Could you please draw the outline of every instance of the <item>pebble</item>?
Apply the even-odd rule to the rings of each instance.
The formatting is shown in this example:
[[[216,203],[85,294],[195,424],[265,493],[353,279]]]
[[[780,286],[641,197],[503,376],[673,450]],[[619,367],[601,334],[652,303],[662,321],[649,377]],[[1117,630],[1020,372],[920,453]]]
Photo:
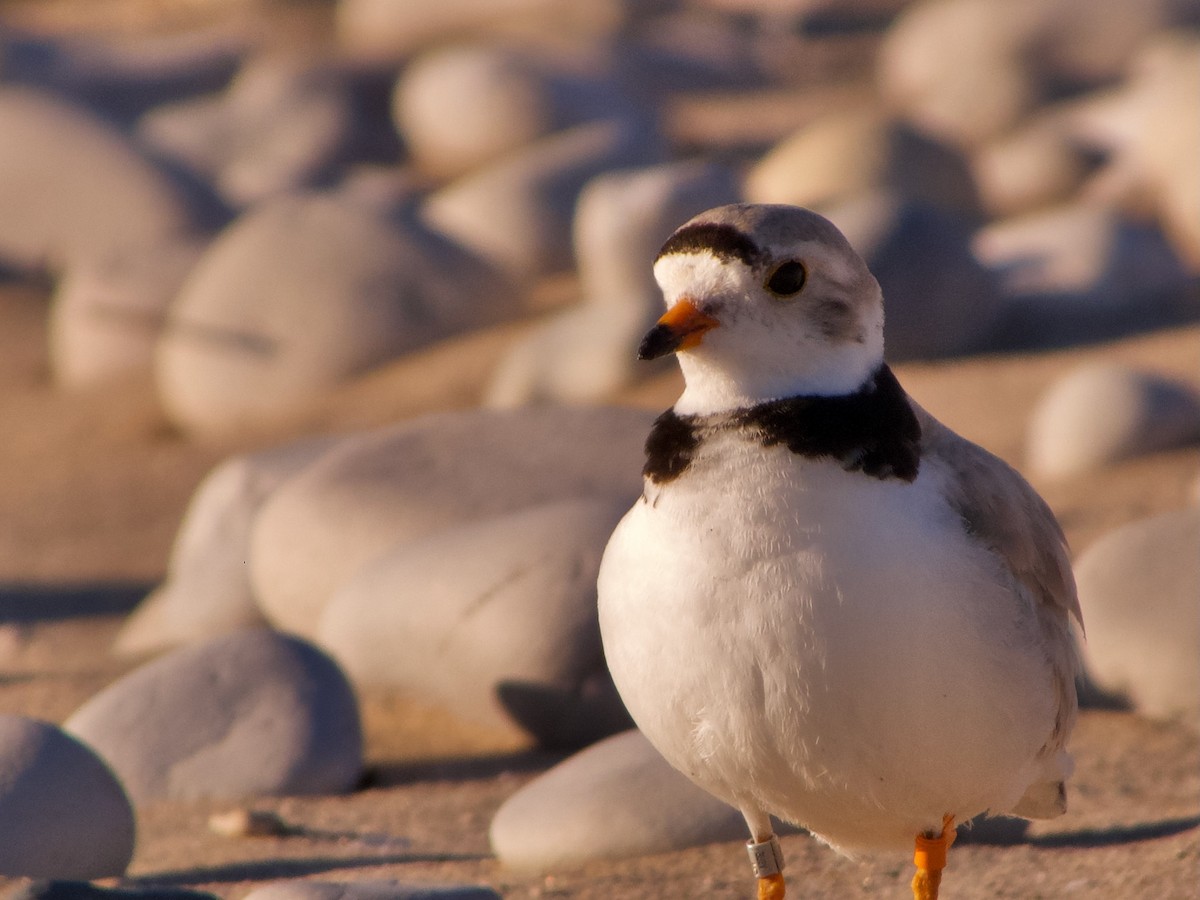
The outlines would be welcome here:
[[[529,47],[492,43],[437,46],[407,65],[396,84],[392,109],[393,119],[405,145],[418,168],[434,178],[455,178],[560,130],[600,118],[637,117],[637,112],[603,66],[585,58],[568,63]],[[446,116],[446,109],[454,109],[454,116]]]
[[[345,793],[355,786],[363,767],[361,727],[355,697],[341,670],[325,655],[301,639],[255,628],[179,649],[138,668],[91,698],[66,721],[65,729],[91,745],[118,774],[135,804],[158,800],[235,799],[251,796]]]
[[[204,249],[202,240],[183,238],[147,246],[121,248],[106,257],[75,260],[69,263],[52,296],[48,322],[49,362],[55,381],[62,387],[76,389],[109,383],[127,376],[151,377],[154,350],[165,323],[168,310],[184,280]]]
[[[919,200],[972,220],[980,215],[980,199],[966,159],[960,151],[877,109],[868,107],[829,112],[780,142],[750,169],[746,177],[745,195],[751,203],[784,203],[819,209],[874,189],[885,190],[901,198]]]
[[[244,628],[266,624],[249,581],[250,534],[258,512],[275,490],[337,444],[337,437],[311,437],[255,453],[233,456],[211,471],[195,491],[177,533],[167,565],[167,577],[128,618],[114,642],[114,651],[125,656],[155,653],[182,644],[199,641]]]
[[[208,828],[213,833],[232,838],[287,836],[296,833],[296,829],[289,825],[274,811],[239,808],[211,814],[208,819]]]
[[[432,885],[383,880],[372,880],[349,882],[308,881],[291,880],[277,882],[258,888],[245,896],[243,900],[500,900],[500,895],[488,887],[471,885]]]
[[[129,248],[143,248],[202,231],[209,219],[191,203],[181,187],[150,162],[125,135],[85,110],[41,90],[0,85],[0,210],[0,256],[6,263],[23,269],[60,271],[74,261],[118,258]]]
[[[134,851],[135,825],[133,810],[119,781],[92,749],[48,722],[0,713],[0,875],[39,878],[85,879],[119,876],[125,872]]]
[[[361,567],[331,598],[319,622],[316,640],[338,660],[356,684],[392,687],[442,707],[463,718],[498,727],[520,726],[547,745],[579,746],[630,725],[616,690],[596,691],[607,679],[598,627],[595,586],[602,552],[613,529],[628,507],[624,500],[572,498],[475,521],[402,543]]]
[[[1050,387],[1039,400],[1031,416],[1026,443],[1026,458],[1031,471],[1042,477],[1054,478],[1078,475],[1127,459],[1200,441],[1200,394],[1190,384],[1155,373],[1114,364],[1094,363],[1075,368]]]
[[[1200,507],[1191,507],[1127,524],[1105,535],[1081,555],[1074,569],[1088,637],[1083,645],[1087,674],[1101,690],[1129,699],[1136,710],[1150,717],[1165,719],[1182,717],[1193,725],[1200,724],[1200,553]]]
[[[513,345],[497,367],[485,394],[485,404],[502,408],[547,401],[575,402],[600,399],[663,367],[636,360],[637,343],[662,313],[662,295],[653,276],[653,260],[660,247],[679,225],[704,210],[741,199],[735,174],[724,166],[702,161],[690,161],[602,174],[593,179],[581,193],[574,218],[574,243],[583,295],[581,305],[563,311]]]
[[[997,274],[1005,297],[1001,341],[1010,348],[1062,346],[1087,340],[1117,337],[1132,331],[1171,324],[1200,315],[1200,303],[1188,300],[1188,275],[1162,231],[1152,222],[1139,222],[1120,211],[1085,199],[992,223],[976,234],[973,244],[977,257]]]
[[[664,153],[657,131],[646,122],[619,119],[595,121],[557,132],[454,181],[430,195],[421,210],[426,221],[521,282],[570,269],[574,264],[571,240],[571,225],[578,196],[588,181],[602,172],[660,162]]]
[[[400,224],[361,204],[321,194],[290,195],[261,203],[218,236],[192,271],[171,309],[158,349],[156,375],[161,402],[172,421],[190,434],[218,437],[276,425],[302,412],[318,396],[374,366],[443,337],[515,316],[517,298],[498,274],[446,240],[411,223]]]
[[[746,839],[746,824],[738,811],[710,795],[671,767],[636,729],[606,739],[572,756],[533,780],[507,799],[494,816],[489,835],[493,851],[502,864],[517,869],[542,871],[581,865],[597,859],[615,859],[675,851],[707,843]]]
[[[402,543],[457,525],[568,497],[599,497],[632,503],[641,489],[642,444],[654,415],[643,411],[613,408],[532,407],[513,411],[473,411],[439,414],[350,437],[275,492],[259,514],[251,540],[251,577],[261,608],[278,628],[301,635],[313,636],[322,610],[332,596],[363,565]]]
[[[319,66],[297,57],[269,53],[248,62],[224,92],[155,108],[139,120],[138,135],[145,143],[210,180],[233,208],[245,207],[266,198],[318,184],[347,159],[358,126],[349,78],[329,66]]]
[[[837,225],[866,262],[882,287],[885,304],[885,343],[889,359],[897,360],[948,357],[978,351],[986,345],[999,319],[1003,303],[994,276],[973,256],[969,223],[930,204],[885,192],[873,191],[826,209],[826,215]]]

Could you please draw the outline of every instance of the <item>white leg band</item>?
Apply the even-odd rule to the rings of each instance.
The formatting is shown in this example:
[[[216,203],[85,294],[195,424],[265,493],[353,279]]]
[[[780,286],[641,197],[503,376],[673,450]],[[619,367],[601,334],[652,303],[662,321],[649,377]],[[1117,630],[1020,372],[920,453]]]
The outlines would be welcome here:
[[[782,873],[784,866],[784,858],[777,836],[773,835],[767,840],[756,844],[753,840],[747,842],[747,851],[750,858],[754,874],[758,879]]]

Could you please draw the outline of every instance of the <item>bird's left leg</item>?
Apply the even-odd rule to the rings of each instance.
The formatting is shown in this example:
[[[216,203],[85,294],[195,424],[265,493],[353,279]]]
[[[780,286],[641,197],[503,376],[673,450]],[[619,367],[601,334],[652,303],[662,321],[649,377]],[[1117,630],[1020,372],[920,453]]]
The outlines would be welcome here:
[[[758,881],[757,900],[782,900],[785,896],[785,884],[783,876],[784,860],[778,838],[774,835],[770,817],[765,813],[755,810],[749,811],[742,809],[753,836],[747,843],[747,849],[754,873]]]
[[[956,835],[953,816],[948,814],[943,817],[943,826],[940,835],[917,835],[914,858],[917,870],[912,882],[914,900],[938,900],[942,872],[945,867],[949,848],[954,842]]]

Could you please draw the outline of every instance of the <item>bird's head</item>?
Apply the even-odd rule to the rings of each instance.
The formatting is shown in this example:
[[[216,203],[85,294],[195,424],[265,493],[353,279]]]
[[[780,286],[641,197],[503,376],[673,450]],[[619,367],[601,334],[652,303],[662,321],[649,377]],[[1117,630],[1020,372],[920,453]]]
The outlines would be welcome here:
[[[697,216],[680,227],[664,244],[653,265],[668,310],[643,340],[638,355],[645,360],[676,352],[688,386],[675,409],[687,413],[716,412],[798,394],[842,394],[856,391],[880,365],[883,355],[883,306],[880,288],[865,264],[834,225],[814,212],[791,205],[722,205]]]

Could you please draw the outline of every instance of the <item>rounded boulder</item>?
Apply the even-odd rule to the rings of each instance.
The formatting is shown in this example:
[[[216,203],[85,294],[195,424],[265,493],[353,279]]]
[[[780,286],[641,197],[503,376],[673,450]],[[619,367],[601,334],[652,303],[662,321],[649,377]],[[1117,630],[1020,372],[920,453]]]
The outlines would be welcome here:
[[[304,640],[256,628],[176,650],[133,671],[90,699],[66,721],[64,728],[94,748],[118,774],[135,803],[166,799],[237,798],[268,795],[342,793],[354,787],[363,767],[361,726],[355,697],[343,673],[331,659]]]
[[[0,875],[63,879],[90,879],[123,875],[133,855],[135,835],[134,813],[123,788],[111,770],[91,748],[48,722],[0,713]]]

